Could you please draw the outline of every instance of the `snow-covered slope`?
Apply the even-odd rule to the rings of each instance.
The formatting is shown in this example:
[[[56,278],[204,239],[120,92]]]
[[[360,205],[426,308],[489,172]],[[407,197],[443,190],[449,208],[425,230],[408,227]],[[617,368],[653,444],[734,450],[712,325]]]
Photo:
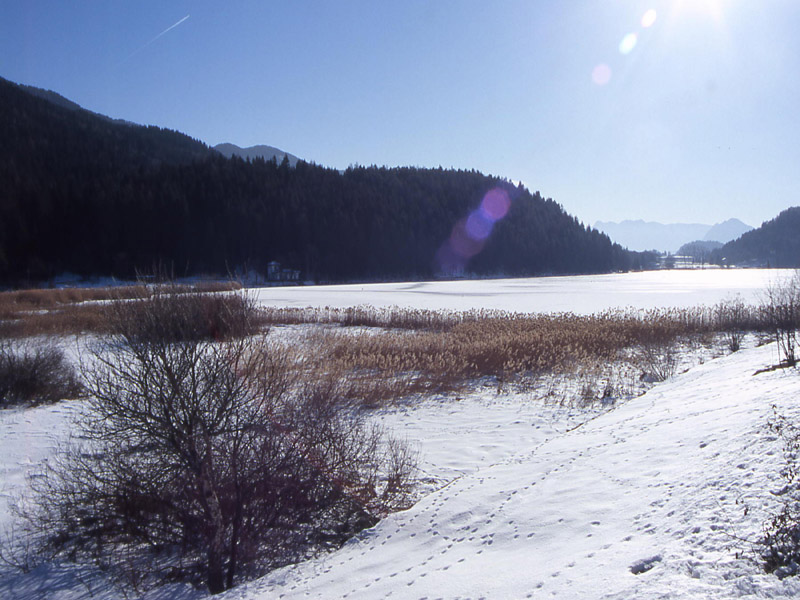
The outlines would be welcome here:
[[[778,487],[777,472],[781,454],[780,444],[765,429],[774,403],[783,413],[800,416],[796,404],[800,383],[797,372],[771,372],[753,376],[754,371],[775,361],[774,349],[769,346],[740,352],[698,367],[609,412],[568,431],[543,433],[539,439],[520,432],[541,424],[529,406],[454,411],[443,405],[437,427],[444,431],[450,423],[458,430],[460,412],[482,420],[485,427],[496,427],[491,447],[475,447],[470,436],[454,433],[448,445],[418,426],[419,411],[397,417],[396,425],[416,435],[428,463],[437,464],[437,454],[446,453],[453,469],[465,473],[405,512],[390,517],[331,555],[283,569],[226,594],[224,600],[285,598],[524,598],[528,597],[649,599],[666,598],[798,597],[800,581],[764,575],[752,561],[736,558],[737,538],[757,535],[773,488]],[[453,465],[452,446],[462,444],[461,467]]]
[[[428,493],[406,512],[395,514],[333,553],[283,569],[224,594],[224,600],[266,600],[276,598],[610,598],[787,598],[800,596],[800,581],[764,575],[753,561],[736,557],[736,551],[746,546],[737,539],[757,536],[780,480],[781,445],[765,428],[775,404],[781,413],[800,419],[800,375],[795,371],[753,372],[777,361],[774,345],[745,350],[701,365],[608,412],[580,412],[542,403],[531,395],[497,395],[495,389],[480,389],[462,398],[435,398],[376,413],[377,420],[418,445]],[[0,496],[21,488],[24,472],[47,455],[54,439],[65,432],[71,402],[48,407],[0,412]],[[61,564],[0,578],[0,598],[111,599],[120,595],[94,575]],[[153,592],[147,598],[197,598],[197,593],[180,586]],[[4,502],[0,506],[0,529],[10,524]]]

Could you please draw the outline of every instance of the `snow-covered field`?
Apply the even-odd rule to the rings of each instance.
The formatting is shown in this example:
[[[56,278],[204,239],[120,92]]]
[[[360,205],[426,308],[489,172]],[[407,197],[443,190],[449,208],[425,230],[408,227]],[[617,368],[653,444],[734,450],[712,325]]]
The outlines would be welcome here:
[[[572,312],[578,314],[590,314],[617,307],[649,308],[664,307],[687,307],[701,304],[710,305],[737,295],[747,302],[757,303],[766,286],[791,275],[793,271],[760,269],[707,269],[703,270],[679,270],[585,276],[568,276],[519,279],[469,280],[425,282],[260,288],[254,291],[259,301],[269,306],[290,307],[345,307],[363,305],[382,307],[393,306],[437,310],[497,309],[515,312]]]
[[[800,418],[800,377],[795,371],[754,372],[777,361],[774,345],[752,346],[740,352],[699,365],[608,411],[565,409],[540,400],[532,392],[497,395],[496,388],[477,388],[458,398],[433,397],[376,412],[375,418],[417,446],[428,493],[409,510],[391,516],[335,552],[283,569],[222,595],[225,600],[255,600],[279,598],[619,598],[787,598],[800,596],[800,581],[764,575],[755,563],[736,554],[748,546],[740,540],[757,536],[780,482],[778,472],[782,456],[780,442],[765,429],[774,407],[794,419]],[[481,307],[521,310],[593,312],[612,306],[668,306],[712,303],[738,292],[746,301],[781,274],[764,271],[696,271],[663,274],[662,286],[648,274],[597,277],[301,288],[273,288],[260,291],[263,303],[294,306],[343,306],[366,304],[462,309]],[[7,496],[23,487],[25,472],[47,456],[57,437],[67,434],[68,415],[76,404],[67,402],[55,406],[0,412],[0,527],[9,527]],[[120,595],[95,576],[64,566],[46,566],[28,574],[8,574],[0,582],[0,598],[111,599]],[[199,597],[183,586],[150,593],[150,599]]]

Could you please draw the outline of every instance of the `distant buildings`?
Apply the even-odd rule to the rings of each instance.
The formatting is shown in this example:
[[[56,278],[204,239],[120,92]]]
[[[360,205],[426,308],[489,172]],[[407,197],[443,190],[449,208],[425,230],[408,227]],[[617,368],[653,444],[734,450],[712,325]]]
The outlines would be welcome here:
[[[287,268],[281,268],[280,262],[276,261],[270,261],[267,266],[267,280],[270,282],[299,282],[301,271]]]

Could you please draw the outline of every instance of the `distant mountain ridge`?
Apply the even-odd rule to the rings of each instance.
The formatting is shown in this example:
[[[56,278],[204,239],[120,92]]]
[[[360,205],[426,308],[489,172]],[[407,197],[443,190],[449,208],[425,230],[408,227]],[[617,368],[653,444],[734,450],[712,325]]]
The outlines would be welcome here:
[[[707,233],[703,240],[708,241],[720,242],[722,245],[738,238],[745,233],[754,229],[752,226],[748,225],[737,219],[732,218],[720,223],[715,224]]]
[[[288,158],[290,166],[295,167],[299,159],[298,157],[282,150],[268,145],[257,145],[243,148],[231,143],[221,143],[212,148],[219,152],[224,156],[228,158],[233,156],[237,156],[246,160],[252,160],[256,158],[262,158],[267,161],[275,158],[278,165],[283,161],[284,157]]]
[[[695,223],[680,223],[666,224],[655,222],[646,222],[642,220],[627,220],[620,222],[596,222],[594,227],[605,233],[614,241],[631,250],[638,251],[652,250],[675,253],[682,245],[698,240],[725,243],[737,238],[753,228],[737,219],[733,218],[714,225]]]

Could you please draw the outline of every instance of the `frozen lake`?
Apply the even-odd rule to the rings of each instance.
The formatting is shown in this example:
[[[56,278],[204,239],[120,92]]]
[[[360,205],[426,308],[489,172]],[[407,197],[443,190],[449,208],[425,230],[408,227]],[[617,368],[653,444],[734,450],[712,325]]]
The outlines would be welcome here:
[[[544,277],[538,278],[446,281],[321,286],[261,288],[254,291],[259,301],[265,305],[284,307],[344,307],[362,305],[381,307],[393,306],[437,310],[496,309],[519,312],[569,312],[589,314],[615,307],[651,308],[658,307],[684,307],[702,304],[711,305],[736,295],[748,302],[758,303],[766,286],[792,275],[793,270],[759,269],[710,269],[706,270],[679,270],[597,275]]]

